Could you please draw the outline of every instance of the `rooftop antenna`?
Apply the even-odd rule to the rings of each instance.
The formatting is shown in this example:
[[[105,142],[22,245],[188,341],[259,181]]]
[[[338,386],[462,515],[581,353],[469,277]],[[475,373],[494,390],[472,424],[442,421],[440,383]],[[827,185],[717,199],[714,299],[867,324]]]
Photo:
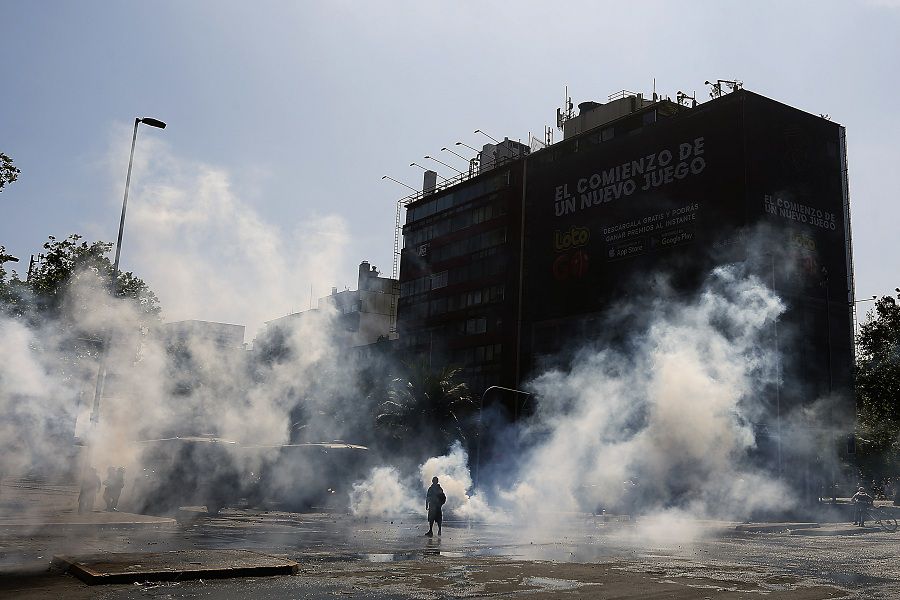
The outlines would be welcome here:
[[[568,89],[565,85],[565,96],[564,109],[557,108],[557,129],[558,127],[561,131],[565,122],[574,117],[574,107],[571,98],[568,94]]]
[[[652,96],[654,102],[656,102],[658,98],[656,92],[656,81],[655,77],[653,77],[653,81]]]

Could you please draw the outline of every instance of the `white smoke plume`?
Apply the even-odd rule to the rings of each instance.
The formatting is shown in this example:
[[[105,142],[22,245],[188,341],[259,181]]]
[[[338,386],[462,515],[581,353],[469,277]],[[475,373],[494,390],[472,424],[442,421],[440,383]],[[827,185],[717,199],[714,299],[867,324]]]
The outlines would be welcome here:
[[[760,509],[790,505],[788,491],[746,459],[756,445],[751,425],[765,410],[763,392],[775,379],[774,357],[762,341],[785,308],[763,283],[734,266],[715,269],[700,295],[691,299],[660,292],[657,300],[616,308],[621,313],[640,311],[644,326],[622,346],[586,346],[567,368],[546,371],[529,384],[540,402],[508,458],[474,491],[468,455],[461,444],[407,472],[388,462],[357,481],[349,495],[356,515],[383,515],[424,510],[424,495],[432,476],[439,477],[448,499],[447,513],[463,518],[501,520],[514,516],[600,510],[742,518]],[[89,358],[67,363],[68,352],[80,331],[101,332],[110,339],[110,379],[94,441],[92,461],[102,473],[105,466],[127,464],[132,477],[141,466],[135,440],[175,435],[210,433],[241,444],[229,460],[241,474],[260,474],[273,448],[291,441],[300,426],[309,441],[351,440],[372,428],[346,356],[336,350],[332,336],[333,314],[324,309],[263,340],[268,352],[251,356],[239,349],[228,352],[200,336],[185,340],[181,368],[164,338],[150,329],[132,304],[109,299],[104,282],[85,274],[72,289],[63,310],[68,329],[53,321],[30,327],[12,319],[0,318],[0,346],[6,359],[0,363],[0,411],[12,417],[1,422],[2,468],[6,474],[67,463],[56,437],[78,415],[87,416],[98,365]],[[161,295],[163,307],[180,317],[232,320],[229,315],[248,314],[251,321],[274,317],[288,299],[306,296],[310,280],[324,284],[346,237],[339,219],[327,216],[312,222],[312,235],[283,236],[233,193],[226,174],[214,168],[177,160],[159,143],[141,165],[165,183],[134,191],[131,227],[135,270]],[[278,489],[303,488],[291,473],[273,472]],[[195,469],[219,469],[218,462],[207,460]],[[187,384],[179,387],[180,368],[188,371]],[[551,524],[551,519],[525,519],[525,523]],[[266,447],[254,453],[246,446]]]
[[[205,335],[187,335],[177,354],[161,326],[146,318],[132,302],[109,298],[107,283],[90,270],[78,274],[65,291],[58,317],[27,323],[25,319],[0,316],[0,471],[0,480],[30,475],[78,477],[86,447],[72,445],[72,431],[91,444],[90,461],[102,475],[108,466],[128,466],[125,502],[141,499],[128,495],[142,470],[140,440],[208,433],[235,442],[229,461],[241,474],[256,476],[270,450],[246,451],[245,446],[277,446],[289,442],[303,424],[309,441],[352,440],[365,426],[365,411],[339,400],[358,396],[352,368],[333,343],[333,309],[323,308],[265,337],[270,356],[238,347],[226,349]],[[252,328],[306,303],[310,289],[327,289],[338,280],[337,270],[347,238],[343,221],[334,215],[313,215],[300,227],[285,234],[233,191],[227,172],[177,156],[165,144],[147,137],[134,169],[154,185],[136,184],[131,193],[123,267],[134,270],[160,295],[164,314],[171,318],[244,322]],[[101,339],[108,340],[106,389],[100,403],[100,422],[94,429],[88,422],[98,370],[97,355]],[[196,471],[216,472],[219,464],[202,464]],[[304,407],[303,423],[297,423],[297,406]]]
[[[443,509],[449,515],[456,518],[498,522],[506,519],[506,515],[494,510],[486,504],[483,498],[473,493],[473,485],[468,464],[468,455],[459,442],[455,442],[447,454],[430,458],[418,467],[418,476],[405,477],[396,467],[381,466],[373,468],[366,479],[354,484],[350,497],[351,512],[358,516],[388,516],[424,511],[426,493],[432,482],[432,477],[437,477],[447,499]]]
[[[686,507],[696,514],[750,514],[760,502],[771,506],[773,497],[781,499],[777,485],[745,464],[745,456],[756,445],[748,416],[758,414],[759,393],[774,375],[774,355],[763,353],[761,339],[784,309],[780,301],[756,277],[742,277],[736,268],[719,268],[713,273],[704,292],[693,304],[663,299],[648,307],[652,316],[645,334],[626,353],[620,350],[585,350],[570,370],[544,373],[532,385],[543,401],[539,406],[538,427],[550,431],[545,441],[530,452],[522,465],[520,480],[504,498],[527,510],[545,509],[572,510],[639,502],[651,508]]]
[[[421,511],[424,504],[424,494],[421,501],[416,501],[408,483],[404,481],[398,469],[394,467],[382,466],[373,468],[368,477],[363,481],[355,483],[350,494],[350,506],[352,514],[359,516],[390,516]]]
[[[219,167],[176,154],[164,140],[148,135],[141,140],[134,168],[135,175],[128,205],[128,220],[122,264],[149,282],[161,301],[167,320],[199,319],[247,325],[251,336],[268,320],[308,307],[311,289],[316,297],[325,295],[330,288],[356,274],[339,271],[350,237],[345,221],[336,214],[325,212],[307,214],[297,226],[273,222],[263,216],[262,208],[253,203],[254,191],[238,194],[231,174]],[[131,139],[122,127],[114,129],[115,140],[107,161],[111,180],[117,184],[124,169],[122,141]]]
[[[775,357],[765,340],[785,306],[757,277],[743,274],[739,266],[717,268],[710,276],[701,294],[692,300],[664,295],[655,302],[642,304],[646,327],[623,347],[585,347],[567,369],[544,372],[529,385],[540,400],[520,442],[521,456],[494,470],[506,473],[474,494],[465,454],[458,444],[445,456],[432,458],[420,467],[418,484],[407,493],[422,495],[433,474],[440,477],[448,498],[448,509],[462,516],[493,519],[540,514],[551,518],[520,520],[532,527],[552,527],[552,516],[574,511],[655,514],[683,533],[690,530],[687,517],[744,518],[760,509],[786,509],[794,502],[788,489],[748,459],[757,444],[750,422],[764,412],[766,387],[776,378]],[[486,493],[492,500],[492,507],[482,500]]]

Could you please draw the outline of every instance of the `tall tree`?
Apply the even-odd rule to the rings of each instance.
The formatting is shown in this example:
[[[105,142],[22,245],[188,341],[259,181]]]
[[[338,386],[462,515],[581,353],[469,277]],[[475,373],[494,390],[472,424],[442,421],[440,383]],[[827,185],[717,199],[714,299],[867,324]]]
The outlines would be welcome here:
[[[152,319],[159,317],[160,309],[158,298],[145,282],[130,272],[113,273],[113,265],[108,256],[112,248],[112,243],[98,241],[90,243],[83,241],[81,235],[73,234],[61,241],[52,236],[43,245],[44,252],[27,279],[23,281],[15,277],[7,281],[4,274],[0,281],[0,297],[4,301],[6,311],[15,315],[42,319],[58,317],[64,301],[83,277],[98,277],[103,281],[112,281],[113,296],[133,300],[140,312]],[[87,310],[93,307],[82,307]]]
[[[386,399],[378,407],[376,423],[380,431],[396,445],[409,447],[413,443],[424,453],[446,451],[453,442],[465,440],[464,420],[472,411],[475,405],[466,384],[458,380],[461,369],[447,366],[438,371],[431,370],[425,361],[406,365],[406,374],[393,380]]]
[[[900,302],[900,288],[897,288],[897,299],[885,295],[877,301],[866,322],[861,326],[858,338],[859,353],[856,370],[859,451],[861,466],[868,475],[896,475],[900,458]]]
[[[96,294],[97,286],[108,286],[117,298],[128,298],[137,309],[138,322],[133,324],[143,330],[142,325],[159,320],[160,307],[158,299],[146,283],[132,273],[120,273],[114,279],[112,264],[108,256],[113,244],[102,242],[84,243],[79,235],[73,234],[60,241],[51,235],[43,246],[44,254],[24,281],[15,273],[8,279],[5,272],[0,272],[0,313],[23,321],[35,327],[51,327],[57,334],[51,338],[41,337],[43,343],[55,339],[59,356],[59,374],[65,378],[77,371],[84,358],[97,356],[105,333],[102,329],[106,319],[96,317],[104,314],[102,305],[105,294]]]

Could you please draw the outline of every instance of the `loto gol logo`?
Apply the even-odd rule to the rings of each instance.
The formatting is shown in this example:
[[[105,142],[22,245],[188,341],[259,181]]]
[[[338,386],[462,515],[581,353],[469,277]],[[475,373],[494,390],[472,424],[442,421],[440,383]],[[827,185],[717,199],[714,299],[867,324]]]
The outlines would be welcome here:
[[[585,227],[572,226],[568,231],[555,230],[554,235],[554,247],[555,251],[560,252],[573,248],[584,246],[590,240],[590,230]]]

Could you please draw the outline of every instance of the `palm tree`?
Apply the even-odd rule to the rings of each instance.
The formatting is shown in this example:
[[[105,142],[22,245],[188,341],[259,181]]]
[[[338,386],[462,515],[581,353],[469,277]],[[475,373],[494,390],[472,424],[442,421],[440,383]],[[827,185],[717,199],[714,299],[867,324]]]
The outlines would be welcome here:
[[[379,404],[376,424],[380,431],[394,443],[414,442],[421,447],[436,450],[446,449],[456,440],[465,441],[463,418],[474,409],[475,404],[465,383],[458,380],[461,368],[446,366],[439,371],[432,371],[425,362],[404,365],[407,372],[405,376],[394,378],[387,392],[387,399]]]

